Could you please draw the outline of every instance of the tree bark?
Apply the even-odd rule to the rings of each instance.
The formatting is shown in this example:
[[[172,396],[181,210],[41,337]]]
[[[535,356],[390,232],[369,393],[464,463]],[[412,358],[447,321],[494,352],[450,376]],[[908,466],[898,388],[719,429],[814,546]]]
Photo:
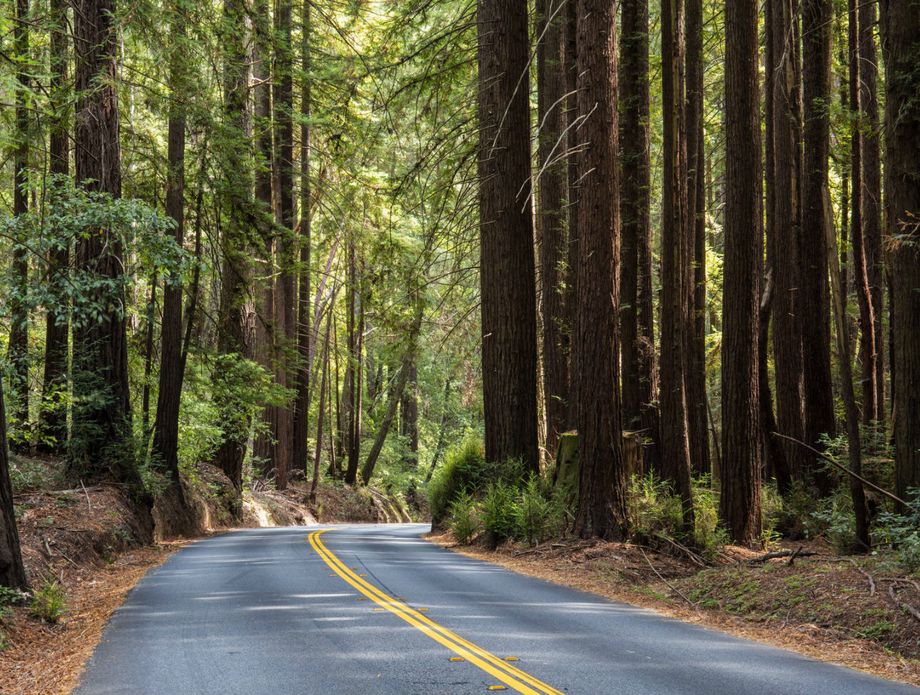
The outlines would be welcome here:
[[[537,0],[537,32],[538,148],[539,175],[537,180],[538,202],[537,228],[539,236],[540,266],[540,294],[542,314],[542,354],[544,410],[547,424],[545,448],[550,457],[554,456],[559,434],[565,431],[567,423],[568,377],[568,358],[565,338],[566,324],[563,277],[561,272],[566,258],[567,244],[565,208],[566,184],[563,125],[564,121],[565,81],[563,66],[563,24],[566,10],[560,0]]]
[[[111,281],[110,289],[98,291],[93,299],[112,309],[97,319],[91,316],[76,316],[74,324],[74,402],[80,404],[73,412],[71,471],[77,478],[95,480],[109,478],[128,484],[137,495],[143,495],[143,486],[136,464],[132,439],[132,419],[129,389],[125,291],[122,283],[124,266],[121,240],[107,228],[89,230],[79,240],[76,251],[76,265],[79,272],[91,277]],[[75,125],[75,169],[77,181],[88,191],[106,193],[117,199],[121,194],[121,181],[118,102],[115,89],[117,42],[115,19],[117,14],[114,0],[77,0],[74,6],[75,88],[77,95]]]
[[[620,338],[622,373],[623,418],[626,429],[641,431],[648,443],[644,448],[644,468],[660,472],[658,457],[659,435],[657,402],[658,396],[658,372],[654,338],[654,318],[652,276],[652,235],[650,211],[649,57],[648,0],[624,0],[621,11],[620,61],[619,70],[620,98],[620,144],[622,171],[620,204],[621,216]]]
[[[662,351],[660,381],[661,424],[661,456],[665,478],[673,483],[682,500],[685,532],[693,529],[693,514],[690,475],[691,467],[686,382],[688,361],[686,352],[691,330],[689,296],[691,291],[690,276],[690,258],[685,117],[683,86],[684,56],[683,23],[683,0],[661,0],[662,42],[662,82],[664,121],[663,154],[664,161],[661,272],[662,297],[661,316],[661,342],[669,348]]]
[[[0,586],[23,590],[28,588],[26,575],[22,558],[10,480],[6,425],[6,419],[2,383],[0,383]]]
[[[706,241],[705,157],[703,112],[704,98],[703,0],[685,0],[686,51],[685,62],[686,91],[687,213],[687,229],[690,249],[688,257],[692,264],[688,278],[691,284],[690,322],[688,326],[686,388],[688,432],[692,470],[697,474],[710,472],[710,451],[708,433],[706,373]]]
[[[805,442],[820,449],[822,436],[832,437],[836,434],[830,352],[830,306],[828,282],[828,253],[825,230],[830,221],[826,219],[825,199],[828,195],[829,113],[831,101],[831,35],[833,28],[833,0],[802,0],[804,114],[804,162],[802,204],[802,232],[800,238],[801,273],[798,294],[801,315],[803,365],[804,419]],[[829,494],[833,482],[818,462],[811,456],[808,461],[810,478],[822,494]]]
[[[727,415],[723,418],[720,515],[733,541],[746,545],[757,543],[761,534],[760,476],[759,333],[759,280],[762,270],[760,118],[758,76],[758,4],[756,0],[725,0],[726,59],[725,84],[725,123],[726,149],[733,155],[726,158],[723,311],[722,412]]]
[[[893,323],[893,394],[895,445],[895,485],[897,495],[905,499],[911,488],[920,487],[920,220],[920,188],[917,184],[920,173],[920,128],[920,74],[917,69],[920,59],[920,6],[912,0],[887,0],[883,14],[883,43],[886,67],[886,217],[888,228],[892,315]]]
[[[533,221],[529,193],[531,156],[530,147],[528,58],[529,54],[527,5],[517,0],[478,0],[479,158],[480,256],[482,363],[486,458],[492,462],[519,457],[530,471],[538,472],[536,301]]]
[[[64,291],[70,264],[70,240],[60,240],[49,253],[48,276],[47,281],[55,297],[54,306],[48,307],[45,317],[45,354],[42,387],[42,405],[39,415],[40,446],[51,453],[62,453],[67,440],[67,414],[66,401],[70,322],[69,317],[69,302]],[[49,173],[53,176],[68,177],[70,173],[69,158],[69,101],[68,66],[69,38],[67,18],[68,0],[51,0],[50,63],[51,77],[50,86],[54,117],[49,125]]]
[[[801,140],[800,85],[797,63],[797,35],[792,0],[771,0],[773,25],[772,40],[774,58],[772,131],[774,207],[767,250],[768,264],[773,271],[775,294],[772,307],[773,323],[773,341],[776,387],[776,407],[778,432],[801,440],[804,430],[802,415],[802,389],[803,371],[801,337],[797,309],[796,294],[799,283],[798,240],[801,233],[800,186],[801,173],[799,152]],[[805,464],[800,449],[786,443],[783,450],[793,476],[800,479]]]
[[[621,448],[622,440],[617,328],[619,251],[620,247],[616,35],[616,15],[614,5],[606,0],[579,0],[577,29],[578,113],[583,119],[580,131],[584,144],[578,156],[580,189],[578,220],[579,254],[575,329],[571,343],[578,369],[572,376],[579,382],[576,392],[582,400],[576,410],[580,466],[579,497],[575,524],[576,532],[583,537],[623,539],[628,531],[626,496],[626,469]]]
[[[298,290],[298,314],[296,332],[298,360],[295,382],[296,395],[293,426],[292,470],[300,468],[307,474],[309,416],[313,339],[311,328],[311,261],[312,227],[310,164],[311,129],[310,119],[312,107],[310,41],[311,31],[310,0],[303,0],[302,19],[301,68],[303,73],[301,90],[300,163],[300,217],[299,226],[300,242]],[[327,370],[325,364],[322,369],[324,378]],[[317,444],[317,453],[322,450]],[[320,414],[324,410],[321,403]]]
[[[8,351],[11,415],[15,424],[17,442],[24,446],[28,430],[29,410],[29,367],[28,344],[29,322],[29,268],[26,244],[27,238],[25,226],[16,226],[16,242],[13,247],[13,287],[9,295],[10,307],[10,327]],[[19,219],[28,213],[28,163],[30,145],[29,108],[29,97],[31,89],[29,33],[30,21],[28,0],[16,0],[16,14],[13,27],[16,71],[14,171],[13,184],[13,215]]]

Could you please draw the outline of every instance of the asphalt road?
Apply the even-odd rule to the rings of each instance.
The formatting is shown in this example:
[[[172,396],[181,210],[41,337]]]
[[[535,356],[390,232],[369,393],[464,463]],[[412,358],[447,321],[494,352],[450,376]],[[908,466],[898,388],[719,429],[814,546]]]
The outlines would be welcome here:
[[[579,693],[583,695],[880,695],[920,693],[918,689],[882,680],[561,587],[451,553],[419,538],[427,526],[333,526],[319,534],[312,528],[253,529],[218,536],[190,544],[144,578],[113,617],[84,674],[78,695],[297,695],[470,694],[502,689],[514,693]]]

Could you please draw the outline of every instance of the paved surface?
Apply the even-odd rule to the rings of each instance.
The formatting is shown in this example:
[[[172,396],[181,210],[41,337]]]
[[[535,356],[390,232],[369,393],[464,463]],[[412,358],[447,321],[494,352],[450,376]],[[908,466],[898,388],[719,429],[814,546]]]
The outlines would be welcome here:
[[[329,553],[325,560],[307,538],[315,528],[253,529],[214,537],[189,545],[144,578],[113,617],[76,693],[80,695],[295,695],[460,694],[488,692],[489,686],[505,685],[508,692],[560,692],[593,695],[868,695],[920,693],[914,689],[666,618],[652,612],[612,602],[514,573],[446,551],[418,538],[428,528],[420,525],[378,526],[332,526],[319,539]],[[459,638],[465,638],[496,658],[477,657]],[[429,609],[420,614],[398,602],[386,609],[384,597],[400,597],[409,607]],[[517,656],[520,660],[501,669],[505,656]],[[530,676],[515,675],[514,666]]]

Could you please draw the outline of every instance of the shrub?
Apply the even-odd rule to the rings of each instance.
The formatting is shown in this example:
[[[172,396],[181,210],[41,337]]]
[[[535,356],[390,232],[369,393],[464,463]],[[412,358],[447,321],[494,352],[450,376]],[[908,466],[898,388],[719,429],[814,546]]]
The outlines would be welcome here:
[[[531,476],[520,494],[520,500],[515,506],[515,537],[533,546],[537,545],[544,540],[556,530],[553,505],[544,495],[541,489],[540,479],[536,476]]]
[[[450,529],[456,541],[461,544],[466,545],[470,544],[478,531],[480,527],[475,501],[469,493],[461,493],[451,506],[451,512]]]
[[[857,540],[855,530],[855,520],[852,508],[852,501],[847,489],[839,487],[831,496],[820,501],[818,509],[811,514],[807,529],[810,534],[823,535],[838,553],[845,554],[852,552],[860,547]]]
[[[489,544],[494,547],[513,536],[515,527],[517,500],[517,489],[505,482],[490,483],[481,505],[483,526],[488,536]]]
[[[910,499],[904,514],[895,514],[886,512],[879,515],[879,522],[876,542],[890,543],[896,550],[899,563],[910,573],[920,573],[920,487],[909,490]]]
[[[718,494],[712,490],[709,476],[705,475],[693,480],[694,532],[694,544],[706,556],[713,554],[716,549],[728,542],[728,535],[720,525],[718,512],[719,502]]]
[[[63,616],[66,610],[65,592],[57,581],[46,581],[41,587],[33,592],[29,613],[33,617],[48,623],[57,623]]]
[[[654,538],[657,534],[672,535],[682,526],[682,504],[678,496],[674,494],[669,484],[656,478],[652,472],[645,476],[632,476],[629,482],[628,497],[629,513],[636,539],[641,542]]]
[[[500,482],[516,485],[524,478],[524,468],[521,462],[513,459],[497,463],[485,461],[483,445],[479,440],[471,438],[464,441],[459,447],[449,450],[445,455],[443,466],[436,472],[428,487],[428,494],[432,520],[435,526],[446,518],[453,502],[461,493],[467,493],[475,497],[486,488],[489,483]]]

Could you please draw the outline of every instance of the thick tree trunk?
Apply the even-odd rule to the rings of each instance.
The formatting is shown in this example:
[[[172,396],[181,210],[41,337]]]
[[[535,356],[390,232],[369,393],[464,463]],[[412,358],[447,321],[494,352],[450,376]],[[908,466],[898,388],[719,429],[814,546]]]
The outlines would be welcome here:
[[[50,250],[47,281],[54,294],[55,302],[46,310],[45,352],[42,388],[42,405],[39,415],[40,444],[43,449],[55,453],[62,453],[67,440],[67,414],[66,401],[69,343],[69,301],[64,293],[70,262],[70,243],[66,242]],[[50,86],[54,117],[49,126],[49,174],[64,177],[69,176],[69,108],[68,59],[69,39],[67,19],[67,0],[51,0],[50,58],[51,78]]]
[[[179,420],[184,371],[182,356],[183,323],[182,308],[182,277],[178,275],[164,277],[163,298],[163,311],[160,341],[160,364],[157,405],[153,436],[152,454],[155,465],[160,465],[169,477],[176,500],[183,509],[187,507],[179,471],[178,450]],[[171,101],[168,125],[168,164],[166,198],[166,214],[176,223],[173,235],[177,246],[182,247],[185,233],[185,172],[186,116],[183,104],[183,96],[189,88],[185,67],[187,59],[185,21],[180,6],[175,6],[171,24],[174,40],[172,47],[170,77]],[[173,532],[185,535],[195,531],[191,524],[191,516],[186,508]]]
[[[530,150],[527,5],[517,0],[478,0],[479,157],[478,164],[481,253],[480,269],[483,391],[486,459],[493,461],[519,457],[530,471],[538,471],[536,304],[534,238],[529,189],[531,154]]]
[[[329,352],[331,317],[334,307],[330,305],[329,311],[330,315],[326,317],[326,325],[323,352],[321,359],[321,378],[319,404],[317,423],[316,445],[313,463],[311,483],[309,497],[311,503],[315,503],[318,484],[324,429],[324,414],[326,395],[326,387],[329,371]]]
[[[799,127],[801,120],[799,99],[800,87],[796,56],[797,35],[792,0],[771,0],[773,25],[772,36],[773,55],[776,62],[773,67],[773,99],[772,128],[774,209],[767,242],[768,266],[772,268],[775,284],[773,307],[773,341],[776,387],[776,407],[778,432],[801,440],[804,430],[802,415],[802,389],[803,371],[801,337],[797,308],[796,293],[799,286],[798,240],[800,235],[800,147],[801,137]],[[784,449],[793,477],[801,477],[804,465],[800,447],[785,444]]]
[[[583,537],[624,538],[628,531],[626,499],[626,469],[621,448],[622,440],[617,333],[618,277],[620,243],[616,39],[616,14],[613,4],[604,0],[579,0],[577,30],[578,114],[584,117],[580,130],[584,145],[578,156],[581,187],[578,220],[579,254],[575,329],[571,343],[578,367],[573,376],[579,383],[576,391],[582,399],[576,410],[580,467],[579,498],[575,524],[577,533]]]
[[[759,341],[759,280],[762,271],[761,184],[760,126],[758,75],[758,4],[756,0],[725,0],[726,33],[725,118],[726,149],[733,155],[726,158],[726,190],[723,305],[722,410],[723,414],[720,515],[734,542],[752,546],[761,536],[760,479]]]
[[[6,420],[2,383],[0,383],[0,586],[24,590],[28,588],[25,570],[23,565],[11,486],[7,443]]]
[[[708,432],[706,374],[706,235],[705,161],[703,110],[704,97],[703,0],[686,0],[686,54],[685,58],[686,92],[687,211],[687,230],[689,235],[691,264],[688,279],[691,284],[692,299],[687,339],[686,397],[691,466],[695,473],[706,473],[710,471],[710,456]]]
[[[559,435],[566,430],[568,390],[568,358],[565,337],[567,318],[565,314],[564,285],[561,272],[566,258],[567,244],[565,209],[566,179],[563,127],[564,120],[565,80],[563,65],[563,28],[565,9],[562,0],[537,0],[537,75],[539,136],[538,141],[539,176],[537,181],[538,201],[537,229],[540,241],[540,294],[542,314],[542,354],[544,410],[547,424],[545,448],[549,457],[554,456]]]
[[[75,264],[81,274],[111,282],[110,289],[98,290],[94,299],[114,309],[100,317],[76,316],[74,326],[74,402],[80,405],[74,408],[71,444],[71,472],[83,479],[111,478],[127,484],[139,495],[143,487],[136,465],[133,446],[125,307],[126,301],[122,280],[124,264],[121,240],[108,229],[92,229],[78,241]],[[115,89],[117,40],[115,23],[116,9],[114,0],[78,0],[74,7],[74,27],[76,63],[75,88],[77,94],[75,138],[76,179],[85,189],[121,197],[121,182],[118,103]]]
[[[244,311],[249,292],[250,272],[249,227],[255,223],[251,198],[252,177],[246,164],[250,149],[246,108],[248,83],[248,57],[245,47],[245,4],[240,0],[224,0],[222,41],[225,48],[224,79],[225,118],[230,139],[224,152],[222,188],[225,215],[220,243],[222,260],[218,337],[218,351],[232,361],[250,355]],[[226,375],[218,372],[215,377],[219,397],[215,399],[224,431],[223,438],[214,460],[240,492],[242,487],[242,468],[249,428],[248,418],[241,415],[241,405],[235,399],[229,384],[223,382]]]
[[[419,431],[418,424],[419,411],[418,404],[418,368],[417,361],[413,360],[408,366],[408,380],[401,397],[400,406],[400,434],[408,439],[410,455],[408,463],[413,467],[417,467],[418,461]]]
[[[893,398],[895,433],[895,479],[897,495],[906,498],[910,489],[920,487],[920,224],[917,216],[920,209],[920,112],[920,74],[917,69],[920,59],[920,6],[912,0],[887,0],[883,14],[883,42],[886,66],[886,217],[888,225],[893,331]]]
[[[566,95],[565,108],[566,188],[566,211],[567,247],[565,256],[567,263],[563,300],[567,331],[563,335],[568,352],[567,369],[568,373],[567,428],[575,428],[575,410],[580,400],[576,392],[577,385],[574,375],[576,371],[575,358],[571,350],[571,334],[574,329],[575,313],[577,298],[577,272],[579,248],[578,237],[578,202],[579,198],[578,161],[575,152],[581,137],[578,131],[577,74],[577,1],[566,0],[563,6],[562,51],[564,90]]]
[[[649,61],[648,0],[624,0],[621,12],[619,83],[620,87],[620,143],[622,170],[620,205],[621,217],[620,338],[622,372],[623,418],[626,429],[641,431],[648,444],[644,448],[644,468],[657,471],[659,466],[657,455],[659,438],[657,402],[658,394],[657,357],[655,351],[652,276],[652,247],[650,211]]]
[[[802,183],[802,232],[800,238],[801,270],[798,294],[802,334],[802,349],[804,369],[804,440],[813,447],[822,448],[821,437],[836,435],[830,353],[830,306],[828,282],[828,251],[825,236],[827,210],[824,203],[828,193],[829,109],[831,102],[831,35],[833,28],[833,0],[803,0],[802,9],[804,112],[804,167]],[[816,459],[809,457],[809,477],[824,495],[830,492],[833,482]]]
[[[683,0],[661,0],[662,41],[662,85],[664,118],[663,157],[664,162],[661,272],[662,276],[661,337],[662,345],[669,348],[662,350],[660,383],[661,423],[661,456],[665,477],[673,483],[682,499],[685,531],[693,529],[693,514],[690,477],[691,470],[686,381],[688,361],[686,351],[692,326],[690,319],[690,256],[684,99],[683,92],[684,51],[683,30]]]

